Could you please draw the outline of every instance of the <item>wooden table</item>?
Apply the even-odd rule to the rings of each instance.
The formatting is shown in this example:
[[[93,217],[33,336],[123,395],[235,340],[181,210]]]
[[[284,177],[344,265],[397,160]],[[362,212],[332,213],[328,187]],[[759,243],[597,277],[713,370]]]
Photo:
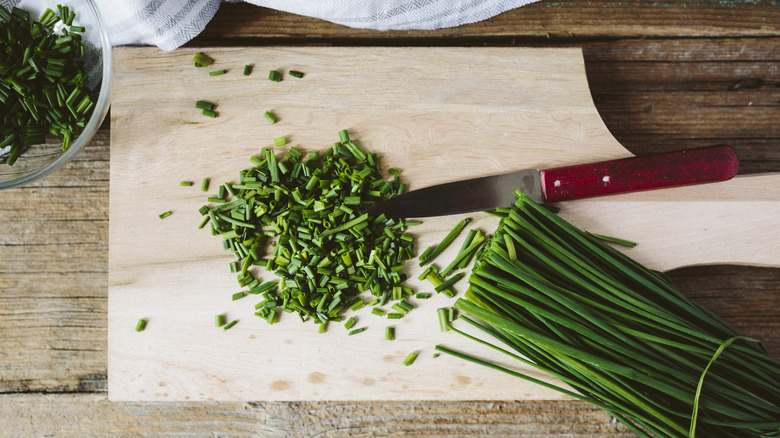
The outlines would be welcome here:
[[[406,402],[109,403],[106,398],[106,336],[108,240],[109,125],[108,121],[92,143],[65,168],[29,186],[0,192],[0,436],[137,436],[141,434],[200,436],[519,436],[624,437],[635,436],[599,409],[576,401]],[[742,160],[740,173],[780,172],[780,10],[776,1],[626,2],[604,1],[542,2],[511,11],[484,22],[439,31],[379,32],[354,29],[243,4],[226,4],[191,47],[214,45],[323,45],[582,46],[587,70],[595,104],[614,136],[632,152],[642,154],[724,143],[732,145]],[[677,285],[687,294],[729,321],[743,334],[762,338],[773,355],[780,358],[780,269],[728,266],[689,267],[669,273]]]

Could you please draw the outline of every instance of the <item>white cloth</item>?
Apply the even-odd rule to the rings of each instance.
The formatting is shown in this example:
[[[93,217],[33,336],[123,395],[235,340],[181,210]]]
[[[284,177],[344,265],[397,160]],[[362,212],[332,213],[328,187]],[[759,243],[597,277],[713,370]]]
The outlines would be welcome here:
[[[434,29],[481,21],[507,11],[539,0],[247,0],[248,3],[269,8],[321,19],[351,27],[384,30]],[[220,0],[95,0],[111,41],[112,45],[153,45],[165,50],[172,50],[184,44],[199,34],[213,17],[220,5]],[[15,5],[26,0],[0,0],[0,4],[7,7]],[[74,10],[81,1],[73,0]],[[64,5],[70,2],[61,1]]]

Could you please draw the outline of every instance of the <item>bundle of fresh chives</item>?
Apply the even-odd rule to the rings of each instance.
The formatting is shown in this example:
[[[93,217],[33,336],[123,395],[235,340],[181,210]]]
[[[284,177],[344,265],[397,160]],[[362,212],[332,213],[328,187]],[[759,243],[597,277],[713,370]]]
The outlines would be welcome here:
[[[714,314],[685,297],[665,276],[646,268],[593,235],[580,230],[518,192],[517,202],[501,221],[497,231],[478,258],[470,280],[470,291],[454,305],[473,318],[460,316],[493,341],[488,342],[450,326],[450,330],[506,353],[520,362],[555,376],[571,387],[572,391],[438,345],[439,350],[549,387],[602,407],[643,437],[693,437],[697,431],[704,437],[776,437],[780,435],[780,364],[751,339],[742,337]]]
[[[58,12],[48,8],[37,21],[30,19],[30,12],[14,7],[9,11],[0,4],[0,91],[0,154],[8,153],[6,163],[12,166],[26,147],[45,142],[45,137],[50,134],[62,138],[62,150],[66,152],[73,140],[85,127],[96,100],[94,94],[87,87],[88,80],[84,66],[85,52],[81,34],[86,29],[72,24],[76,14],[65,6],[58,7]],[[55,32],[55,25],[63,23],[61,30]]]
[[[404,220],[368,216],[362,209],[400,193],[403,188],[398,180],[386,181],[378,170],[378,155],[364,152],[344,131],[339,133],[340,140],[322,154],[313,151],[305,155],[292,146],[286,155],[278,158],[272,149],[264,149],[261,155],[250,158],[254,167],[240,172],[240,182],[220,185],[220,193],[207,199],[213,204],[204,206],[199,210],[204,218],[201,227],[209,223],[213,234],[222,238],[224,247],[232,252],[236,259],[231,269],[238,274],[239,285],[248,289],[241,295],[261,295],[264,299],[256,306],[258,316],[265,318],[275,315],[275,309],[298,313],[302,320],[312,319],[317,325],[340,319],[346,309],[357,310],[367,304],[357,295],[365,291],[376,297],[369,305],[384,305],[393,298],[405,313],[413,308],[404,298],[413,294],[412,288],[402,285],[406,278],[403,262],[414,257],[413,237],[405,233],[407,225]],[[252,271],[253,266],[260,266],[278,276],[280,281],[261,283]]]

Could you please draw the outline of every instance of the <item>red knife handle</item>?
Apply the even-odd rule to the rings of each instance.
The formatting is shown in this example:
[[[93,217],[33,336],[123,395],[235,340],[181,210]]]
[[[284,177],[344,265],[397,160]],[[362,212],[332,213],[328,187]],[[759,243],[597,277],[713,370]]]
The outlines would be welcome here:
[[[548,169],[540,171],[542,194],[546,201],[552,202],[672,187],[729,180],[737,173],[739,162],[734,150],[728,146],[714,146],[678,152],[637,157]]]

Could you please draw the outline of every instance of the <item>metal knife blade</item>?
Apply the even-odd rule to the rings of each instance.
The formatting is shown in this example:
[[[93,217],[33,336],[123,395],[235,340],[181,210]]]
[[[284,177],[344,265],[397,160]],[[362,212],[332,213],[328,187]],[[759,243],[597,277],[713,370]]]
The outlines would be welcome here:
[[[521,191],[537,202],[553,202],[608,195],[729,180],[736,174],[739,166],[739,160],[733,149],[725,145],[719,145],[692,150],[629,158],[539,170],[533,169],[442,184],[409,192],[379,203],[365,210],[371,215],[376,217],[383,213],[390,218],[416,218],[482,211],[511,206],[515,200],[515,191]]]
[[[520,190],[537,202],[543,201],[539,169],[528,169],[516,172],[446,183],[412,191],[371,206],[365,211],[372,216],[378,216],[383,213],[388,217],[396,218],[429,217],[488,210],[511,205],[515,200],[514,191]]]

